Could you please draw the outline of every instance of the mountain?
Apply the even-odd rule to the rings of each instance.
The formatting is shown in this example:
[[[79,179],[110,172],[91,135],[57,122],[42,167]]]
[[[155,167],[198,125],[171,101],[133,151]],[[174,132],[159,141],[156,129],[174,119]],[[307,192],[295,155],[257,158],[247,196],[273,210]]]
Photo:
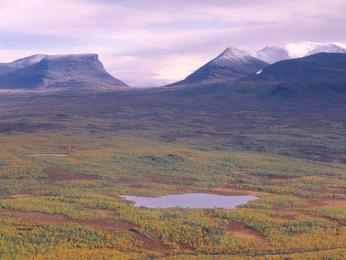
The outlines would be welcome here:
[[[208,84],[238,79],[242,77],[256,72],[269,65],[265,62],[260,60],[253,56],[253,54],[234,48],[230,47],[225,50],[218,56],[203,66],[183,80],[179,82],[175,83],[169,86],[179,86],[201,84]]]
[[[78,89],[109,90],[127,87],[127,85],[109,74],[104,68],[97,55],[93,54],[67,55],[43,55],[39,54],[17,60],[13,62],[0,64],[0,89],[49,89],[53,88],[68,89]]]
[[[346,54],[334,53],[318,53],[307,57],[306,57],[281,61],[266,67],[257,73],[247,77],[242,81],[252,85],[267,90],[267,94],[270,96],[293,97],[312,96],[323,96],[327,98],[337,95],[342,95],[346,94]]]
[[[346,53],[346,45],[341,43],[329,43],[307,42],[302,42],[300,43],[288,43],[282,46],[269,46],[264,48],[256,53],[256,57],[268,63],[274,63],[283,60],[295,58],[299,58],[322,52],[331,53]]]
[[[27,66],[29,66],[41,61],[42,59],[46,57],[46,55],[36,54],[38,55],[34,55],[24,58],[20,59],[10,63],[0,63],[0,76],[5,74],[9,72],[17,70]]]

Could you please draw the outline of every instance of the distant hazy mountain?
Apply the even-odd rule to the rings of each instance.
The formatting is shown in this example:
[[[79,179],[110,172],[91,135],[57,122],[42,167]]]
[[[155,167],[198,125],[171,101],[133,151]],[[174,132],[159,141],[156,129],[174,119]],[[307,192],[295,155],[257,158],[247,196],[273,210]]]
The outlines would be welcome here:
[[[80,89],[109,90],[127,87],[127,85],[112,76],[104,69],[103,65],[99,60],[97,54],[83,54],[79,55],[34,55],[26,58],[20,59],[10,63],[4,63],[0,64],[0,89],[49,89],[53,88]]]
[[[178,86],[200,84],[207,84],[220,82],[238,79],[246,75],[257,72],[269,64],[265,62],[260,60],[254,56],[254,54],[230,47],[225,50],[218,56],[206,64],[190,75],[184,80],[171,85],[169,86]]]
[[[268,95],[272,96],[293,97],[322,95],[327,98],[333,96],[341,94],[346,94],[346,54],[332,53],[318,53],[313,55],[301,58],[285,60],[268,66],[257,73],[243,79],[253,86],[255,85],[259,87],[271,86],[267,93]]]
[[[302,42],[300,43],[288,43],[282,46],[269,46],[264,48],[256,53],[256,57],[268,63],[274,63],[283,60],[308,56],[314,54],[323,52],[330,53],[346,53],[346,45],[341,43],[329,43],[307,42]]]

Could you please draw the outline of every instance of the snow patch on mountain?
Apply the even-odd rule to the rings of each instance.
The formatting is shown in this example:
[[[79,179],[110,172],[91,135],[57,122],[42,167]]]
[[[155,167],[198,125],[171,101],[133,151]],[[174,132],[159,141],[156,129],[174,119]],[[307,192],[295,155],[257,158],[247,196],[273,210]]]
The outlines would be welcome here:
[[[25,58],[19,59],[10,63],[6,64],[10,67],[13,68],[17,68],[17,69],[21,68],[38,63],[39,62],[45,58],[49,56],[47,55],[41,54],[37,54]]]
[[[260,75],[263,71],[263,69],[262,69],[258,71],[257,70],[256,75]]]
[[[63,60],[61,59],[70,60],[74,60],[78,61],[88,59],[98,59],[98,55],[96,54],[92,54],[89,53],[85,54],[77,54],[59,55],[47,55],[46,58],[48,60]]]

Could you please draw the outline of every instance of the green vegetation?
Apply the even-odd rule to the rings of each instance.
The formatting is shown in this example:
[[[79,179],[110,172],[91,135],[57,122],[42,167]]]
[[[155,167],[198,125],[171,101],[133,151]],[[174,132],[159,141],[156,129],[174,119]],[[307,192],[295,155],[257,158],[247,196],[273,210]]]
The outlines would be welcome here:
[[[314,162],[277,155],[253,152],[200,150],[188,144],[169,143],[131,135],[105,135],[44,132],[43,133],[1,135],[2,148],[0,152],[0,209],[0,254],[3,259],[58,259],[60,255],[65,259],[143,259],[161,257],[172,259],[190,259],[191,255],[198,255],[199,259],[208,259],[209,254],[218,255],[220,259],[235,259],[245,257],[273,255],[273,260],[285,255],[292,257],[342,257],[346,246],[345,205],[345,195],[342,190],[346,181],[346,168],[344,164]],[[234,210],[214,209],[148,209],[135,207],[132,203],[120,199],[118,195],[122,194],[151,196],[195,191],[228,194],[253,194],[259,196],[258,200],[252,201]]]
[[[109,94],[61,94],[41,96],[0,97],[0,259],[72,259],[255,259],[346,259],[346,121],[344,105],[329,101],[324,104],[284,102],[239,102],[239,95],[226,88],[218,89],[213,95],[201,88],[194,97],[187,89],[180,93],[168,90],[150,91],[133,91]],[[233,210],[217,209],[151,209],[135,207],[133,203],[120,199],[119,195],[155,196],[188,192],[205,192],[223,195],[250,194],[260,198]]]
[[[261,209],[268,208],[291,208],[304,207],[308,206],[308,203],[303,199],[291,196],[281,196],[275,195],[277,196],[266,196],[254,201],[251,201],[242,207],[259,208],[263,208]]]

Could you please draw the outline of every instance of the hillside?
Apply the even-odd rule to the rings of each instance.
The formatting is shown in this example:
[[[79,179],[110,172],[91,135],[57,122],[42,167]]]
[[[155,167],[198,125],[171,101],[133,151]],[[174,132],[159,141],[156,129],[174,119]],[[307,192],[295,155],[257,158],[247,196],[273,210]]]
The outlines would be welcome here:
[[[273,87],[269,90],[268,95],[276,96],[279,95],[283,97],[301,97],[318,96],[326,98],[331,98],[336,95],[345,94],[346,92],[346,54],[328,53],[319,53],[307,57],[282,61],[266,67],[261,72],[250,76],[243,80],[253,85],[258,85],[263,87],[266,85],[272,85]]]

